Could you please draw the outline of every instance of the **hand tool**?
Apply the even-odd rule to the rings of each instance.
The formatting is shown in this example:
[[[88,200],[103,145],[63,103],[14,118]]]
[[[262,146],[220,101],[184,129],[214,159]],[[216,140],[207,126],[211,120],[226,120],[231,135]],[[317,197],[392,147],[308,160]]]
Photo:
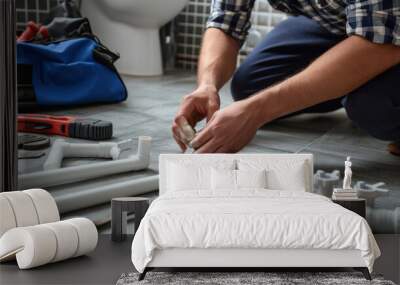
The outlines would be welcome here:
[[[37,133],[49,135],[58,135],[68,137],[92,140],[104,140],[112,138],[113,128],[112,122],[97,119],[83,118],[71,116],[57,116],[41,114],[22,114],[18,116],[18,131],[20,132]]]

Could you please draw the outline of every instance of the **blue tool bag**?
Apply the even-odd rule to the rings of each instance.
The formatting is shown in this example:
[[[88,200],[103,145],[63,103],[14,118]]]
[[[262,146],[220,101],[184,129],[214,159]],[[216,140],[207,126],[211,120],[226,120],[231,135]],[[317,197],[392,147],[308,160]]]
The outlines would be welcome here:
[[[47,43],[17,42],[17,51],[18,77],[23,83],[19,82],[19,87],[24,85],[24,80],[32,84],[36,104],[40,107],[58,106],[62,107],[96,103],[112,103],[124,101],[127,97],[127,91],[125,86],[113,63],[118,59],[118,55],[111,52],[106,48],[94,37],[80,37],[54,42]],[[18,101],[24,101],[24,93],[19,90],[18,95]]]

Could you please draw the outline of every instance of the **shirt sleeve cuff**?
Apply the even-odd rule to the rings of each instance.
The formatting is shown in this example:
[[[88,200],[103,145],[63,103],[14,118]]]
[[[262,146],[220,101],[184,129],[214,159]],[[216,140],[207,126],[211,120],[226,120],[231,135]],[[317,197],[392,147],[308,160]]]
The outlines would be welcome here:
[[[386,11],[371,11],[366,9],[354,7],[356,5],[349,5],[346,9],[347,18],[346,29],[347,35],[357,35],[363,37],[372,42],[380,44],[384,44],[389,43],[400,46],[400,35],[399,18],[391,13]]]
[[[221,30],[228,35],[235,39],[242,45],[246,39],[251,25],[250,21],[244,19],[244,15],[241,15],[241,25],[232,26],[228,20],[228,22],[224,21],[224,18],[226,18],[231,15],[223,14],[211,14],[207,22],[206,27],[207,28],[216,28]]]
[[[222,31],[236,40],[241,44],[239,45],[243,45],[244,41],[246,40],[247,34],[245,35],[241,33],[236,32],[229,29],[226,25],[213,22],[207,22],[206,29],[211,28],[216,28],[222,30]]]

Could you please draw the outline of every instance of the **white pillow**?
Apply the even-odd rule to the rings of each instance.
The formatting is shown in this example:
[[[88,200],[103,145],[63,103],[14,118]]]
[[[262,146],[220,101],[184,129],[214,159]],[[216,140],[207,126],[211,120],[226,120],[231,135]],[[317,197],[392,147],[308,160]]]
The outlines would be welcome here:
[[[211,173],[211,189],[214,190],[227,190],[231,191],[236,189],[236,170],[222,169],[220,169],[212,168]]]
[[[217,169],[213,168],[211,172],[211,186],[212,190],[217,191],[228,191],[239,190],[243,188],[266,188],[266,173],[265,169],[261,170],[237,170],[221,169]]]
[[[168,188],[172,191],[183,191],[191,189],[205,189],[209,188],[209,184],[207,179],[204,179],[205,176],[209,175],[210,167],[189,166],[181,165],[183,164],[170,163],[168,167]]]
[[[266,175],[267,173],[265,169],[261,169],[263,170],[236,170],[236,177],[237,187],[238,189],[243,188],[266,188],[267,186],[267,177]]]
[[[266,188],[274,190],[302,191],[306,191],[306,188],[309,183],[306,176],[306,161],[302,160],[284,159],[278,159],[274,160],[268,159],[258,159],[251,158],[247,159],[239,159],[237,162],[239,170],[260,170],[265,169],[267,176],[267,186]]]
[[[234,169],[235,163],[234,161],[218,161],[211,163],[206,161],[199,163],[200,162],[194,163],[189,160],[185,161],[167,162],[167,177],[166,181],[167,187],[167,191],[175,191],[198,190],[211,190],[211,168],[224,169]]]

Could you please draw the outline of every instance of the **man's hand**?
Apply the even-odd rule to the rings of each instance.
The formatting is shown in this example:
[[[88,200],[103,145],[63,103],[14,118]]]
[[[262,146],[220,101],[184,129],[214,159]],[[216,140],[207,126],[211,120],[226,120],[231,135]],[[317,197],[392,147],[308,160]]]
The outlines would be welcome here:
[[[182,150],[185,151],[186,145],[179,126],[184,119],[194,128],[197,122],[205,118],[209,121],[213,115],[220,108],[220,102],[218,94],[218,90],[227,82],[234,72],[236,65],[236,59],[240,46],[239,42],[219,29],[215,28],[209,28],[204,33],[199,61],[198,65],[197,80],[198,88],[189,95],[185,96],[174,119],[172,130],[174,138]]]
[[[260,126],[258,118],[256,117],[257,113],[252,110],[254,107],[246,100],[233,103],[227,107],[214,113],[214,114],[204,129],[200,131],[192,141],[191,144],[196,151],[196,153],[226,153],[237,152],[250,142],[255,135],[257,130]]]
[[[205,118],[209,121],[215,112],[219,109],[220,105],[220,101],[217,89],[211,86],[203,86],[198,88],[190,94],[185,96],[174,119],[172,127],[173,136],[176,141],[182,150],[184,152],[186,148],[185,139],[182,135],[182,131],[179,122],[184,118],[194,128],[197,123]]]

